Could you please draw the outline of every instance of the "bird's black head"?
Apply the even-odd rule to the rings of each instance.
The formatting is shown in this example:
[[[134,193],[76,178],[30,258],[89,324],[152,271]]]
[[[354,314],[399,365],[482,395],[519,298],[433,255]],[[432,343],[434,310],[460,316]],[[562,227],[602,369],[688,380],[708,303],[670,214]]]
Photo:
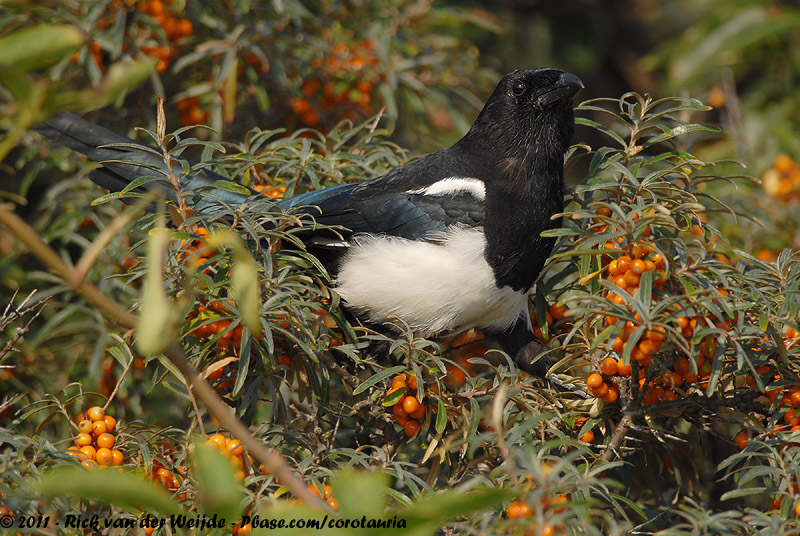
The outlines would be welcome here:
[[[574,116],[572,108],[572,97],[584,86],[579,78],[574,75],[550,68],[526,68],[511,72],[504,76],[485,105],[465,139],[469,143],[489,144],[498,154],[498,158],[507,171],[517,171],[528,175],[540,170],[534,170],[529,166],[548,160],[562,162],[564,153],[568,147],[574,128]]]

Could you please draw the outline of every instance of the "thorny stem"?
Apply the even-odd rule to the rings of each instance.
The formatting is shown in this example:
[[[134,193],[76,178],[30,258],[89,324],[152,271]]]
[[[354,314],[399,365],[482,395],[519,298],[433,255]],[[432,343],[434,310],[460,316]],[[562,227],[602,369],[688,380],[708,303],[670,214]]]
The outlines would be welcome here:
[[[182,349],[173,341],[165,352],[166,357],[173,363],[194,389],[199,397],[221,424],[249,450],[253,457],[263,464],[266,469],[286,485],[293,494],[307,504],[328,509],[328,505],[309,491],[303,481],[296,476],[283,457],[278,453],[266,447],[250,433],[249,429],[240,421],[209,384],[202,378],[188,361]],[[14,213],[4,207],[0,207],[0,223],[9,228],[19,241],[26,245],[39,260],[63,279],[66,283],[90,302],[126,328],[135,329],[137,324],[137,318],[118,303],[110,299],[92,284],[79,280],[73,272],[62,260],[54,250],[44,243],[35,231]]]

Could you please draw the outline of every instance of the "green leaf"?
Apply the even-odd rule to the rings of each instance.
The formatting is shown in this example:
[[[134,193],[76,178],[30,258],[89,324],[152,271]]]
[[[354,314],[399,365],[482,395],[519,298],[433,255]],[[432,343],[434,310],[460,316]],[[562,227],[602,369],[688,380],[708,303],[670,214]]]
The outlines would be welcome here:
[[[244,490],[235,478],[235,468],[231,461],[216,448],[204,443],[196,443],[194,453],[196,465],[195,474],[197,481],[197,492],[196,496],[199,504],[206,515],[216,514],[227,519],[232,519],[241,512],[240,504],[244,496]]]
[[[59,60],[64,57],[79,49],[84,42],[84,37],[79,28],[69,25],[41,25],[31,28],[19,30],[7,36],[0,39],[0,70],[14,70],[22,72],[39,68]]]
[[[162,353],[173,339],[175,334],[173,307],[168,297],[164,286],[163,267],[165,263],[165,254],[171,237],[169,231],[161,226],[152,231],[148,244],[147,274],[145,278],[143,296],[136,331],[136,347],[139,353],[146,356]]]
[[[439,396],[438,403],[437,414],[435,426],[436,432],[441,435],[444,431],[447,423],[447,417],[446,408],[443,399]]]
[[[101,468],[89,471],[75,467],[59,467],[45,474],[37,485],[38,491],[49,496],[74,496],[120,506],[126,506],[137,510],[173,514],[181,513],[181,508],[165,490],[158,488],[142,477],[134,474],[119,471],[115,468]]]
[[[213,182],[211,186],[215,188],[238,194],[247,195],[251,195],[251,191],[247,188],[235,182],[231,181],[222,180],[218,180]]]
[[[231,289],[243,322],[252,333],[261,333],[261,328],[260,316],[261,312],[261,295],[259,283],[258,269],[255,259],[243,247],[239,247],[235,250],[231,275]]]
[[[406,367],[398,365],[384,370],[375,374],[363,382],[353,391],[353,395],[358,395],[379,382],[390,376],[403,372]]]
[[[379,518],[383,517],[386,507],[388,487],[388,475],[377,472],[367,472],[350,469],[341,472],[332,480],[333,494],[339,502],[340,507],[339,511],[343,517],[356,517]]]
[[[422,497],[410,507],[397,513],[398,517],[406,520],[407,526],[404,536],[431,536],[436,533],[446,521],[482,510],[498,506],[513,497],[514,492],[506,489],[482,488],[470,489],[472,485],[468,484],[458,488],[428,495]]]
[[[401,400],[406,394],[406,388],[402,388],[394,391],[390,394],[385,397],[382,403],[383,406],[386,407],[392,406]]]

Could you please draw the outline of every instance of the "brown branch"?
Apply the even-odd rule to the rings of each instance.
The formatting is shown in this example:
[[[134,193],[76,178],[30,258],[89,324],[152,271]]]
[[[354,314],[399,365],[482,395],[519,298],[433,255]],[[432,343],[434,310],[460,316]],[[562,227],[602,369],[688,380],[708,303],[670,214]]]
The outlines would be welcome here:
[[[103,408],[105,410],[106,410],[118,392],[122,382],[126,376],[129,371],[135,360],[135,357],[132,355],[130,360],[123,371],[122,375],[117,382],[113,390],[110,394]]]
[[[301,479],[296,476],[282,456],[273,450],[266,447],[252,435],[249,429],[234,415],[212,387],[201,377],[188,361],[181,347],[173,341],[166,350],[165,355],[178,369],[194,389],[198,396],[225,428],[245,446],[248,450],[269,472],[273,474],[297,497],[307,504],[328,508],[326,503],[311,493]],[[20,242],[24,243],[39,260],[59,276],[71,287],[87,300],[126,328],[135,329],[137,324],[137,318],[127,310],[106,296],[92,284],[80,280],[76,275],[48,245],[44,243],[35,231],[15,214],[6,208],[0,206],[0,223],[8,227]]]

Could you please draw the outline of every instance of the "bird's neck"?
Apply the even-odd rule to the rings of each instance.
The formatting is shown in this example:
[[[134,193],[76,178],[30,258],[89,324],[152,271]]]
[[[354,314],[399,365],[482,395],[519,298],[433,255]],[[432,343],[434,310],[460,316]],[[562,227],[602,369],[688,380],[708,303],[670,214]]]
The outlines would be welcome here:
[[[561,219],[553,220],[552,216],[563,211],[564,182],[563,173],[563,144],[556,142],[551,135],[538,138],[530,138],[529,144],[511,148],[507,145],[505,151],[496,153],[492,166],[493,170],[486,180],[486,206],[484,229],[487,242],[486,258],[493,270],[498,287],[508,286],[518,291],[527,291],[532,287],[553,247],[554,239],[540,237],[543,231],[561,226]]]

